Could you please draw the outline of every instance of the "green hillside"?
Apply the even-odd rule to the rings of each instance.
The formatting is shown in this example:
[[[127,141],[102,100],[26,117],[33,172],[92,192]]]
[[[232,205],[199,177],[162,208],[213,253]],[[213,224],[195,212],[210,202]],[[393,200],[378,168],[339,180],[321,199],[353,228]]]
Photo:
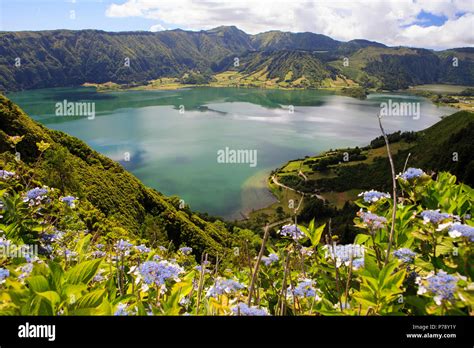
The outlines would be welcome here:
[[[419,167],[432,172],[448,171],[457,176],[459,181],[472,186],[474,182],[474,145],[472,141],[474,134],[474,113],[466,111],[460,111],[449,116],[427,129],[416,133],[395,133],[389,136],[397,174],[402,171],[409,153],[407,167]],[[383,140],[380,136],[368,146],[363,148],[334,150],[314,157],[307,158],[298,163],[291,162],[291,168],[297,168],[301,165],[309,180],[305,181],[298,177],[296,170],[288,169],[286,165],[278,171],[279,181],[286,185],[308,193],[317,191],[322,193],[327,192],[348,192],[352,190],[365,190],[369,189],[390,190],[391,184],[390,168],[385,153],[385,145]],[[345,162],[343,158],[344,153],[348,153],[349,161]]]

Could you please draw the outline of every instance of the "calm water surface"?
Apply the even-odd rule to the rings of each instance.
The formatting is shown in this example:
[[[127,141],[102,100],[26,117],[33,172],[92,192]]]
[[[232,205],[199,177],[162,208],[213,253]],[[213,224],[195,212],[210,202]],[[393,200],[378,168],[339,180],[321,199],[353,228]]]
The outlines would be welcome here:
[[[418,120],[408,117],[391,117],[383,120],[387,132],[424,129],[440,120],[440,116],[453,113],[455,109],[435,106],[427,99],[399,94],[373,94],[363,101],[320,91],[291,91],[229,88],[199,88],[168,91],[137,91],[98,93],[92,88],[55,88],[12,93],[7,96],[18,104],[33,118],[50,128],[66,132],[83,140],[94,149],[119,162],[146,184],[168,195],[179,195],[193,209],[228,218],[239,218],[241,214],[270,204],[274,199],[265,187],[265,178],[269,172],[289,160],[321,152],[333,148],[365,145],[380,134],[376,117],[381,102],[389,100],[421,103],[421,116]],[[95,102],[96,118],[55,116],[55,104],[64,100]],[[224,148],[257,150],[257,166],[251,167],[247,164],[221,164],[217,162],[217,151]],[[294,105],[294,114],[288,111],[288,105]],[[124,161],[125,152],[130,154],[130,161]],[[183,105],[185,112],[179,113]]]

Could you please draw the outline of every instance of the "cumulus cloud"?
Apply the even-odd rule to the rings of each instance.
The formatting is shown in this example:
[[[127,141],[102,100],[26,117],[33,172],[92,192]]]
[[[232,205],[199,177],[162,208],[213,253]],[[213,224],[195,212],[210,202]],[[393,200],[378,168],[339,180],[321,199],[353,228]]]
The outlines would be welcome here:
[[[234,25],[247,32],[253,34],[270,30],[278,30],[295,32],[308,31],[327,35],[343,41],[360,38],[378,41],[390,45],[400,45],[424,47],[436,49],[474,45],[474,2],[470,0],[441,0],[437,1],[427,0],[390,0],[386,1],[374,0],[360,0],[356,1],[344,0],[292,1],[270,0],[204,0],[200,1],[190,0],[128,0],[121,4],[113,3],[106,9],[106,16],[122,18],[127,17],[140,17],[157,20],[169,27],[179,27],[183,29],[194,30],[208,29],[222,25]],[[425,22],[423,26],[417,16],[422,12],[446,18],[445,22],[439,26]]]
[[[149,31],[154,32],[156,32],[166,30],[166,28],[164,28],[161,24],[158,24],[151,26],[149,30]]]

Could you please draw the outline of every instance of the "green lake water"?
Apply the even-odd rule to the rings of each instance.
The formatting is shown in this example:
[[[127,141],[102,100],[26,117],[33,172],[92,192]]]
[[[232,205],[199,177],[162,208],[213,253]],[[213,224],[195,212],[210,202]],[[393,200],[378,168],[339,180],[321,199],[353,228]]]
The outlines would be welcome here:
[[[388,100],[421,103],[421,118],[394,116],[385,118],[383,122],[387,132],[424,129],[440,120],[440,116],[453,113],[456,109],[435,106],[428,99],[400,94],[372,94],[364,101],[315,90],[295,91],[225,88],[198,88],[167,91],[137,91],[98,93],[92,88],[55,88],[11,93],[7,96],[22,107],[31,117],[50,128],[66,132],[83,140],[94,149],[119,162],[147,185],[169,195],[179,195],[192,209],[231,219],[240,218],[241,214],[270,204],[275,200],[265,187],[265,179],[269,172],[290,160],[321,152],[333,148],[365,145],[380,134],[376,116],[380,109],[380,103]],[[87,101],[95,104],[96,118],[56,116],[56,103],[65,101],[72,102]],[[217,163],[217,152],[227,147],[232,150],[257,150],[257,165],[253,168],[248,164]],[[289,105],[294,105],[294,113],[289,112]],[[127,153],[131,156],[129,161],[125,161]]]

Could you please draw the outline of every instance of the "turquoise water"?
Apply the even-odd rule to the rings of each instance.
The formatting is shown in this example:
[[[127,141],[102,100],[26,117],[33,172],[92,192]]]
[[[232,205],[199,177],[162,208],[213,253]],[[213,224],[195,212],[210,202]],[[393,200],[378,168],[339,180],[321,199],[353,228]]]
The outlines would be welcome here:
[[[168,91],[137,91],[98,93],[92,88],[56,88],[11,93],[7,96],[18,104],[33,118],[50,128],[63,131],[83,140],[94,149],[119,162],[146,184],[168,195],[179,195],[192,209],[228,218],[239,218],[241,214],[270,204],[274,199],[265,188],[265,178],[269,172],[291,159],[299,158],[333,148],[365,145],[380,134],[376,116],[380,109],[380,102],[388,100],[421,103],[421,117],[416,120],[410,117],[389,117],[383,120],[386,131],[409,130],[421,130],[439,121],[440,116],[453,113],[455,109],[436,106],[426,99],[399,94],[372,94],[364,101],[315,90],[295,91],[225,88],[199,88]],[[83,101],[95,103],[96,118],[62,116],[55,116],[55,104],[65,100],[72,102]],[[253,168],[247,163],[217,163],[217,152],[227,147],[231,150],[257,150],[257,165]],[[289,112],[289,105],[294,105],[294,113]],[[125,162],[128,153],[131,159]]]

